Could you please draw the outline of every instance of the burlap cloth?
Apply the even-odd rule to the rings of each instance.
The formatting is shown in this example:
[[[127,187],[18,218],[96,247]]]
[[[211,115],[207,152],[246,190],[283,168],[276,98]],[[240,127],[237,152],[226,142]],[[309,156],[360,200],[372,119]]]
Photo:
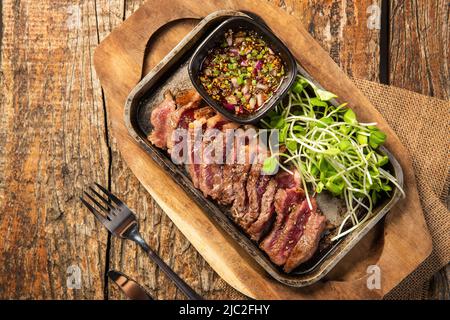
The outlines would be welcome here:
[[[415,271],[406,278],[384,298],[389,299],[424,299],[428,291],[428,283],[434,273],[450,262],[450,226],[449,211],[447,206],[450,178],[449,156],[450,102],[433,98],[402,89],[364,80],[354,79],[354,83],[369,99],[382,114],[401,140],[403,144],[408,150],[413,161],[419,192],[424,213],[433,241],[433,253]],[[230,299],[246,299],[243,295],[221,281],[225,292]]]

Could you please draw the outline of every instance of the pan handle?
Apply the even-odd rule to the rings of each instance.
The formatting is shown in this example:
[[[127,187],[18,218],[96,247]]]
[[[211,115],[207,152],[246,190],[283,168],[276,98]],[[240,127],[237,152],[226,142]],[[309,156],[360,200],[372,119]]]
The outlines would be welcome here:
[[[136,83],[140,80],[142,73],[145,53],[148,42],[156,32],[168,24],[175,21],[185,19],[200,19],[208,13],[208,8],[196,11],[190,3],[180,0],[171,0],[169,7],[166,1],[154,0],[148,0],[146,3],[133,13],[133,19],[127,19],[118,27],[114,30],[115,36],[105,38],[96,49],[94,55],[94,62],[97,73],[103,73],[108,74],[110,70],[102,70],[105,68],[111,68],[111,66],[118,65],[126,66],[127,73],[123,74],[124,78],[123,84],[133,84],[129,87],[127,86],[120,89],[129,92]],[[100,49],[104,46],[110,48],[114,48],[116,52],[113,56]],[[146,21],[145,28],[142,27],[142,21]],[[121,61],[116,61],[119,56]]]

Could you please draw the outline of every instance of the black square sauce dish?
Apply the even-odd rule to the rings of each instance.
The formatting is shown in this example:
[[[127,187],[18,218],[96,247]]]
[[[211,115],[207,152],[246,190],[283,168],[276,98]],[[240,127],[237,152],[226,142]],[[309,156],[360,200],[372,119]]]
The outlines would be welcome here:
[[[189,76],[195,88],[206,102],[217,111],[230,120],[242,124],[253,123],[259,120],[279,102],[285,95],[294,82],[297,74],[297,66],[294,58],[286,46],[265,26],[250,18],[244,17],[232,17],[222,23],[202,42],[194,53],[189,63],[188,70]]]

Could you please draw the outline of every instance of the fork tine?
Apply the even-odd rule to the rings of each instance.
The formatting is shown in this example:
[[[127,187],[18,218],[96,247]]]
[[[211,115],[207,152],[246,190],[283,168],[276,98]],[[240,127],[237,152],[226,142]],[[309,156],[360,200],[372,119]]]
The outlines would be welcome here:
[[[120,205],[124,205],[124,203],[111,193],[105,188],[97,183],[94,184],[105,193],[109,198],[109,199],[113,200],[116,204],[120,206]]]
[[[93,213],[97,220],[103,224],[105,223],[106,219],[101,213],[90,204],[84,199],[81,196],[80,199],[84,205],[88,208],[91,213]]]
[[[96,199],[95,201],[95,198],[91,196],[88,192],[84,191],[84,194],[96,205],[106,213],[110,210],[109,209],[100,204]]]
[[[106,204],[110,209],[114,209],[114,206],[106,199],[101,195],[94,189],[90,186],[89,187],[89,188],[98,198],[102,200],[102,202]],[[106,211],[108,211],[107,209]]]

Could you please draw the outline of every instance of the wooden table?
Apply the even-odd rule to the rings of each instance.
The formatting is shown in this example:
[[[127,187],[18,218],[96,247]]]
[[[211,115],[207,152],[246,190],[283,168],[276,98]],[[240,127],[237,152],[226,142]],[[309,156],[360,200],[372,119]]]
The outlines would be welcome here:
[[[204,261],[140,185],[122,160],[114,140],[110,136],[104,96],[93,67],[93,50],[105,36],[138,8],[143,0],[54,1],[50,0],[14,2],[7,0],[1,2],[2,22],[0,26],[1,56],[0,197],[0,298],[45,299],[122,299],[123,295],[105,280],[105,269],[114,268],[131,275],[148,288],[157,299],[184,298],[134,244],[121,242],[108,236],[81,205],[78,198],[85,186],[95,181],[107,186],[138,213],[142,226],[142,231],[152,247],[189,283],[208,299],[225,298],[226,285]],[[304,25],[350,76],[379,81],[445,99],[450,99],[448,1],[397,1],[365,0],[361,1],[329,0],[270,0],[286,11],[298,13],[303,17]],[[449,268],[443,269],[430,282],[429,298],[449,299]],[[80,270],[81,279],[80,288],[68,288],[67,280],[72,270]],[[381,10],[381,25],[376,24]]]

